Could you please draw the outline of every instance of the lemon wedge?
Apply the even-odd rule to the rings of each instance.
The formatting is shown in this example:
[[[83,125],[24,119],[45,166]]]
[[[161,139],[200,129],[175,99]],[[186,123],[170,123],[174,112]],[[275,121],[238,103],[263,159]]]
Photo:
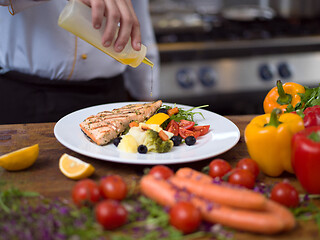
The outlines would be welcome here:
[[[59,162],[59,168],[62,173],[67,177],[71,179],[77,180],[81,179],[86,178],[92,175],[95,169],[92,165],[85,162],[77,158],[72,156],[65,153],[60,157]]]
[[[146,122],[146,124],[155,124],[160,125],[169,118],[169,115],[164,113],[158,113],[149,118]]]
[[[40,145],[36,144],[31,146],[20,149],[4,155],[0,156],[0,166],[10,171],[17,171],[25,169],[29,167],[34,164],[34,163],[38,157],[39,153],[39,146]]]

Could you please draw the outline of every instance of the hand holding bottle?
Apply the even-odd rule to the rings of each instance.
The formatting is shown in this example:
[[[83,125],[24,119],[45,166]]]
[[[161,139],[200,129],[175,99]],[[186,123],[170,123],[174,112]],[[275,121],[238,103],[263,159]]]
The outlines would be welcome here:
[[[124,21],[123,18],[127,18],[123,15],[121,15],[120,22],[120,28],[118,25],[118,18],[112,18],[113,20],[111,24],[106,16],[102,14],[102,20],[99,26],[96,26],[97,22],[92,22],[97,15],[93,16],[94,11],[101,10],[99,6],[91,8],[80,0],[69,0],[60,14],[58,21],[59,26],[72,33],[115,59],[121,63],[134,67],[139,66],[142,62],[152,67],[153,63],[146,57],[147,47],[140,43],[141,38],[140,33],[140,28],[135,25],[129,23],[129,21]],[[114,27],[116,25],[115,34],[113,35],[109,35],[107,30]],[[122,3],[130,0],[116,0]],[[103,1],[113,2],[114,0],[105,0]],[[111,37],[111,43],[109,46],[109,37]],[[105,40],[107,43],[108,47],[105,46]],[[101,1],[99,0],[90,0],[95,1]],[[121,45],[125,43],[127,45]],[[108,37],[106,41],[106,37]]]
[[[112,43],[114,37],[119,26],[118,27],[119,22],[120,24],[118,35],[113,47],[116,52],[121,52],[124,48],[128,42],[131,36],[131,44],[133,49],[137,51],[141,50],[141,40],[140,25],[132,5],[131,0],[80,0],[92,9],[92,24],[95,29],[100,29],[102,25],[102,21],[105,16],[106,18],[106,23],[104,31],[101,39],[103,47],[110,47]]]

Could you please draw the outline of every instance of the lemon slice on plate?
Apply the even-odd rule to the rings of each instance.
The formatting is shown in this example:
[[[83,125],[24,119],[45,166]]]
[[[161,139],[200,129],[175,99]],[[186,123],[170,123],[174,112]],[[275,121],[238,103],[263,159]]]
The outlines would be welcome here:
[[[95,170],[93,166],[77,158],[72,156],[65,153],[60,157],[59,162],[59,168],[62,173],[67,177],[71,179],[77,180],[81,179],[86,178],[93,174],[94,170]]]
[[[20,149],[4,155],[0,156],[0,166],[10,171],[17,171],[25,169],[29,167],[34,164],[34,163],[38,157],[39,153],[39,146],[40,145],[36,144],[31,146]]]
[[[164,113],[158,113],[149,118],[146,122],[146,124],[155,124],[160,125],[169,118],[169,115]]]

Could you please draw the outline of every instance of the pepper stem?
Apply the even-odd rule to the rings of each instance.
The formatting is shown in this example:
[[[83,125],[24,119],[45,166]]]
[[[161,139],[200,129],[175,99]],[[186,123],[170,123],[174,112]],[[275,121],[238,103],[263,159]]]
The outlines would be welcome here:
[[[292,96],[284,91],[283,86],[281,80],[277,80],[277,83],[276,84],[279,96],[277,100],[277,103],[281,105],[285,105],[290,104],[292,100]]]
[[[271,113],[271,114],[270,118],[269,123],[265,124],[265,126],[272,126],[277,127],[282,123],[279,120],[279,119],[278,115],[282,113],[281,109],[275,108],[274,108]]]
[[[309,135],[308,134],[308,138],[315,142],[320,142],[320,131],[317,131],[313,132]]]

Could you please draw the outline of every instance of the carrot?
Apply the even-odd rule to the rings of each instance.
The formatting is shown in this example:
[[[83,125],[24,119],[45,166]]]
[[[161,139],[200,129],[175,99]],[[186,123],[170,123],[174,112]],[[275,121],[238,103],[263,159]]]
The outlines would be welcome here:
[[[270,200],[268,200],[267,203],[266,210],[272,212],[276,215],[278,215],[278,218],[282,219],[285,225],[285,229],[283,230],[290,230],[294,228],[296,224],[295,218],[294,217],[290,211],[287,211],[289,210],[278,203],[274,201]]]
[[[202,183],[211,183],[213,182],[213,178],[210,176],[200,172],[192,169],[190,168],[184,167],[186,168],[181,168],[176,172],[176,176],[180,177],[184,177],[190,179],[196,180]]]
[[[135,121],[133,121],[129,123],[129,127],[132,128],[133,127],[137,127],[140,125]]]
[[[159,133],[159,137],[164,141],[170,140],[169,139],[169,138],[167,134],[162,130],[160,130]]]
[[[248,231],[256,233],[269,234],[273,234],[281,232],[285,230],[285,225],[282,218],[278,218],[275,214],[265,211],[251,211],[242,209],[238,209],[229,207],[222,205],[209,210],[207,210],[207,203],[202,199],[198,198],[194,198],[191,202],[198,207],[202,215],[203,219],[209,222],[214,223],[219,223],[225,226],[231,227],[239,230]]]
[[[177,202],[183,200],[190,200],[200,211],[203,219],[213,223],[219,223],[226,226],[232,227],[236,229],[258,233],[269,234],[273,234],[292,229],[295,223],[292,214],[286,209],[280,205],[275,204],[272,202],[267,204],[266,210],[260,211],[255,211],[231,207],[221,204],[214,203],[214,202],[190,193],[184,189],[179,188],[168,181],[162,179],[158,179],[151,175],[146,175],[141,180],[141,185],[140,185],[142,193],[148,197],[165,206],[172,206]]]
[[[172,183],[180,188],[185,188],[189,191],[201,197],[204,197],[217,203],[228,205],[234,207],[249,209],[262,210],[266,208],[266,204],[267,200],[263,195],[248,189],[236,187],[230,184],[224,182],[218,183],[214,183],[214,179],[207,175],[197,171],[190,168],[181,168],[176,172],[176,176],[172,177],[170,180]]]
[[[143,126],[142,124],[141,129],[146,131],[150,129],[148,126],[144,125]]]
[[[266,209],[267,199],[261,194],[244,188],[234,187],[229,185],[231,184],[201,183],[200,181],[181,177],[174,176],[169,179],[171,183],[179,188],[184,188],[200,197],[203,197],[214,202],[232,207],[236,207],[246,209],[258,210],[262,210]]]
[[[148,197],[154,200],[158,203],[164,206],[172,206],[176,203],[176,199],[174,197],[176,190],[167,183],[169,182],[163,181],[156,181],[156,177],[152,175],[146,175],[141,179],[140,184],[140,188],[142,193]],[[159,189],[161,192],[160,194],[158,191]]]
[[[178,107],[173,107],[175,108],[168,109],[167,112],[168,115],[171,116],[178,113],[179,111]]]
[[[272,211],[276,214],[281,218],[286,220],[286,230],[292,229],[295,225],[295,220],[291,213],[287,209],[275,202],[265,198],[261,194],[257,193],[256,194],[260,195],[259,200],[261,202],[263,197],[265,200],[264,208],[268,211]],[[190,168],[181,168],[176,172],[176,176],[183,177],[192,180],[197,181],[197,186],[199,186],[199,183],[208,184],[214,185],[212,177]],[[243,194],[247,196],[242,196],[241,199],[237,199],[241,193],[238,194],[235,192],[242,189],[233,188],[230,192],[233,190],[236,191],[229,196],[233,197],[224,200],[222,196],[220,196],[220,201],[218,200],[219,196],[217,198],[213,198],[216,194],[213,194],[213,186],[205,191],[208,192],[211,197],[212,195],[212,200],[217,202],[221,202],[226,205],[230,201],[232,202],[233,200],[238,201],[246,201],[249,203],[256,200],[252,199],[246,199],[251,195]],[[258,201],[252,205],[259,206]],[[232,206],[236,206],[236,202],[235,204],[229,204]],[[195,193],[193,190],[189,189],[189,191]],[[246,191],[253,192],[251,189]],[[216,189],[219,194],[219,188]],[[187,181],[184,178],[183,182]],[[226,191],[227,194],[230,191]],[[239,205],[242,203],[238,203]],[[198,191],[200,190],[195,190]]]

